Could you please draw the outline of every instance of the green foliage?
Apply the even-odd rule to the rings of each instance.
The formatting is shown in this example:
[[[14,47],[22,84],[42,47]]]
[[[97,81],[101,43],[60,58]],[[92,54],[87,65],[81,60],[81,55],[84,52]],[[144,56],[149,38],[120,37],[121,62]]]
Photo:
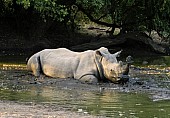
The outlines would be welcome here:
[[[102,9],[102,8],[104,5],[104,1],[102,0],[77,0],[78,5],[79,4],[82,4],[86,9],[91,10],[88,12],[94,12],[94,13],[98,12],[98,10]]]
[[[82,21],[82,17],[86,16],[93,22],[109,27],[116,28],[120,28],[122,32],[127,31],[150,31],[155,30],[161,35],[164,37],[170,37],[170,20],[169,22],[170,16],[170,0],[68,0],[70,1],[64,0],[0,0],[0,13],[1,15],[5,14],[6,10],[11,12],[15,11],[15,8],[13,7],[14,3],[26,9],[32,8],[34,11],[40,13],[45,20],[48,16],[56,20],[61,21],[68,22],[71,24],[76,22],[74,20],[78,21]],[[77,9],[73,9],[73,6],[77,6]],[[83,12],[86,15],[82,15]],[[75,16],[78,15],[80,16]]]
[[[2,15],[2,16],[8,12],[12,12],[13,9],[10,7],[12,4],[12,0],[0,0],[0,15]]]
[[[87,0],[77,0],[76,3],[82,7],[86,12],[85,14],[90,18],[97,23],[104,24],[108,25],[107,26],[120,28],[125,31],[144,31],[142,30],[148,31],[155,30],[159,32],[162,36],[167,37],[169,36],[170,28],[170,21],[169,23],[170,15],[170,0]],[[99,21],[104,21],[102,22],[97,22]]]
[[[30,7],[30,1],[28,0],[17,0],[17,4],[21,4],[25,7],[24,8],[28,9],[26,8]]]
[[[63,21],[65,16],[68,14],[67,7],[64,5],[58,4],[58,1],[56,0],[17,0],[17,4],[23,5],[24,8],[27,9],[30,7],[32,7],[41,14],[44,19],[47,17],[51,17],[57,20],[62,21]]]
[[[159,32],[158,33],[164,37],[169,38],[170,38],[170,19],[169,21],[170,17],[170,6],[169,8],[170,4],[170,0],[164,0],[162,3],[160,8],[158,12],[157,11],[155,17],[154,22],[155,26],[155,30]]]

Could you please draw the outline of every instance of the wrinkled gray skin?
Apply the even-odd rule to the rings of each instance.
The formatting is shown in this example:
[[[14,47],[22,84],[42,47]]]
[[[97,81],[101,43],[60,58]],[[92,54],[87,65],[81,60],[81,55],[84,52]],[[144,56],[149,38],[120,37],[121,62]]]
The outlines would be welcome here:
[[[89,50],[82,52],[74,52],[69,50],[65,48],[53,49],[46,49],[39,52],[30,57],[28,61],[27,66],[28,70],[32,71],[34,76],[40,76],[41,72],[48,76],[52,77],[61,78],[74,78],[79,80],[83,82],[92,83],[96,83],[106,78],[107,79],[113,82],[121,81],[120,80],[120,78],[125,71],[126,67],[127,69],[127,65],[125,66],[121,63],[123,62],[118,62],[116,58],[118,57],[121,52],[121,51],[111,54],[110,53],[107,48],[103,47],[99,48],[101,49],[93,50]]]

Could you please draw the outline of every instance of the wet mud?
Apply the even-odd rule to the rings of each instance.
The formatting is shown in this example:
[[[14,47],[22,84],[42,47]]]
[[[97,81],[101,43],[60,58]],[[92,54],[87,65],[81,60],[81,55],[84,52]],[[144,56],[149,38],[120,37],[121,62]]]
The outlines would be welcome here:
[[[129,80],[128,82],[123,84],[107,83],[103,83],[91,84],[83,83],[79,81],[72,78],[53,78],[42,75],[40,77],[36,77],[26,70],[2,70],[0,71],[1,77],[1,85],[4,84],[18,86],[49,86],[62,88],[83,90],[84,91],[103,91],[112,90],[120,92],[136,92],[138,93],[143,92],[148,93],[153,101],[170,99],[170,69],[169,67],[161,68],[143,67],[139,67],[131,66],[130,69],[129,76],[130,74]]]

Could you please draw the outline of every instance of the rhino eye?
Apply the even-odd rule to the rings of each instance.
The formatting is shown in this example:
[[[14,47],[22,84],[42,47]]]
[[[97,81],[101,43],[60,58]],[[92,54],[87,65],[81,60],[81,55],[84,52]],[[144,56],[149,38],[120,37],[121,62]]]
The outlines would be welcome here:
[[[109,71],[114,71],[112,69]]]

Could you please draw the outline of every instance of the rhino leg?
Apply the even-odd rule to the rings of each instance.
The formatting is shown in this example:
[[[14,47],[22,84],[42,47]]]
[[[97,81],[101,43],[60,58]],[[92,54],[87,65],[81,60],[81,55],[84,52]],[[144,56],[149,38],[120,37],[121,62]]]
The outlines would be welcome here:
[[[84,83],[95,84],[99,81],[98,80],[94,75],[86,75],[82,77],[81,76],[80,81],[82,81]]]
[[[41,76],[40,75],[40,72],[38,68],[39,65],[37,64],[33,65],[36,66],[31,70],[33,71],[33,75],[37,77]]]
[[[33,75],[39,77],[40,75],[41,70],[41,66],[39,57],[34,57],[36,58],[32,58],[30,65],[31,65],[31,69],[33,73]]]

